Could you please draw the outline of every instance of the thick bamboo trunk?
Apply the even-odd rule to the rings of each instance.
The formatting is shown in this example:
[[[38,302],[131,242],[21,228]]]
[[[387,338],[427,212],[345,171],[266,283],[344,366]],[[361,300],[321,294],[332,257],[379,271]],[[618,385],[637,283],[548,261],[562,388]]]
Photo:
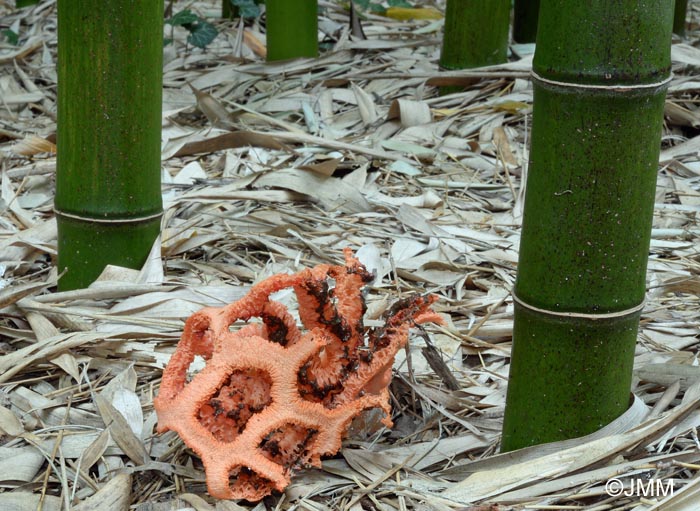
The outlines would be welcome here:
[[[58,0],[58,162],[55,205],[58,224],[58,263],[60,271],[65,271],[59,282],[60,289],[69,289],[86,286],[98,276],[108,263],[136,268],[143,264],[159,231],[162,208],[160,185],[160,158],[163,2],[147,0],[114,0],[96,2],[92,0]]]
[[[267,61],[273,61],[304,57],[314,58],[318,56],[318,0],[266,0],[266,21]]]
[[[540,0],[514,0],[513,31],[513,38],[515,42],[522,43],[534,43],[536,39],[538,22]]]
[[[445,69],[464,69],[504,63],[507,59],[508,37],[510,9],[510,0],[447,0],[445,15],[445,24],[443,42],[440,61],[440,66]]]
[[[536,51],[533,67],[534,104],[530,160],[515,298],[514,343],[502,443],[504,451],[591,433],[622,414],[628,406],[637,329],[645,294],[645,277],[652,219],[665,94],[670,74],[670,48],[673,7],[671,0],[651,0],[641,5],[637,0],[574,2],[566,0],[542,0]]]

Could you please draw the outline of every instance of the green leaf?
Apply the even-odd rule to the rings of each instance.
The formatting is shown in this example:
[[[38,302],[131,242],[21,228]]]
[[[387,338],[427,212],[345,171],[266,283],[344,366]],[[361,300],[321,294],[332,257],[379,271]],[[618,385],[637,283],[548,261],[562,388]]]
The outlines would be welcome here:
[[[353,0],[353,3],[358,7],[363,10],[367,10],[369,8],[370,0]]]
[[[378,3],[371,3],[370,2],[369,7],[372,12],[380,14],[385,12],[386,10],[384,6],[382,4]]]
[[[202,20],[187,27],[190,32],[190,34],[187,39],[188,43],[200,48],[204,48],[214,40],[218,34],[217,30],[212,24]]]
[[[402,7],[409,8],[413,6],[408,2],[404,0],[388,0],[388,5],[391,7]]]
[[[18,43],[19,36],[17,33],[10,29],[9,29],[2,30],[2,34],[11,45],[17,45]]]
[[[241,18],[249,19],[256,18],[261,14],[261,10],[257,3],[253,0],[230,0],[233,6],[237,7],[239,14]]]
[[[174,26],[182,26],[191,24],[196,22],[201,19],[189,9],[178,12],[170,18],[164,22]]]

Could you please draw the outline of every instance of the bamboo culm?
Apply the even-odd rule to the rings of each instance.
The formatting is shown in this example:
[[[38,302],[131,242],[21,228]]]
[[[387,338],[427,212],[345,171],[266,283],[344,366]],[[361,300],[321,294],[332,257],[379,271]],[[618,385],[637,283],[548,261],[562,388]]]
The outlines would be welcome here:
[[[445,24],[443,41],[440,60],[440,67],[450,70],[474,68],[502,63],[507,61],[508,36],[510,13],[510,0],[447,0],[445,15]]]
[[[305,57],[315,59],[318,55],[318,0],[266,0],[266,19],[267,61],[274,61]]]
[[[55,205],[58,227],[58,264],[61,274],[59,286],[63,290],[88,286],[109,264],[138,268],[143,264],[159,232],[162,207],[160,184],[160,155],[163,25],[163,3],[146,0],[112,0],[108,2],[95,2],[91,0],[58,0],[58,90],[57,175]]]
[[[635,0],[625,0],[612,4],[607,0],[573,3],[566,0],[542,0],[533,70],[534,99],[531,146],[517,277],[514,289],[515,305],[514,340],[502,441],[503,451],[584,435],[593,432],[622,414],[628,408],[637,331],[645,294],[645,279],[652,220],[665,95],[670,75],[672,3],[667,0],[652,0],[642,6]]]
[[[673,29],[673,33],[674,33],[684,38],[686,31],[686,20],[688,4],[688,0],[675,0],[674,13]]]
[[[514,0],[513,28],[513,40],[518,43],[534,43],[536,40],[538,21],[540,0]]]

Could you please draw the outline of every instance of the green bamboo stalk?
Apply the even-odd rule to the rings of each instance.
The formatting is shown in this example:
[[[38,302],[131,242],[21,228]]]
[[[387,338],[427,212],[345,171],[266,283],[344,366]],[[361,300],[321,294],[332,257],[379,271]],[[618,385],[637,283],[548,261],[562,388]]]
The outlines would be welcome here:
[[[515,297],[514,341],[502,442],[503,451],[589,434],[621,415],[628,407],[637,330],[645,292],[645,277],[652,219],[665,94],[670,74],[670,49],[673,7],[669,0],[651,0],[641,5],[637,0],[573,2],[566,0],[542,0],[533,70],[534,104],[530,159]]]
[[[304,57],[314,58],[318,56],[318,5],[317,0],[266,0],[266,21],[267,61],[273,61]]]
[[[163,2],[148,0],[112,0],[104,2],[89,0],[58,0],[58,155],[55,205],[58,225],[58,266],[63,275],[58,282],[61,289],[72,289],[89,285],[109,263],[138,269],[144,262],[159,231],[162,208],[160,185],[160,154]]]
[[[684,38],[686,30],[686,19],[688,3],[688,0],[675,0],[674,12],[673,29],[673,33],[674,33]]]
[[[540,0],[514,0],[513,31],[513,40],[519,43],[534,43],[536,39],[538,22]]]
[[[508,37],[510,9],[510,0],[447,0],[443,43],[441,51],[440,66],[449,70],[474,68],[502,63],[507,60]]]

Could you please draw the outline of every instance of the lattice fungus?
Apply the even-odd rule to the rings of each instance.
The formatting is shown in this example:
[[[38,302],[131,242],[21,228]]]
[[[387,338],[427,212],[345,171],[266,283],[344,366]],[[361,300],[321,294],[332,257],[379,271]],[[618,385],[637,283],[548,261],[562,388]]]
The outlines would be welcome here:
[[[379,328],[365,328],[363,321],[365,307],[362,288],[371,278],[364,266],[346,249],[346,266],[321,265],[293,274],[275,275],[253,286],[244,298],[225,307],[203,309],[189,318],[178,346],[164,372],[159,393],[154,402],[158,417],[158,432],[173,430],[203,459],[209,493],[216,498],[257,500],[288,485],[295,468],[320,465],[321,456],[334,454],[341,448],[341,439],[353,418],[366,409],[379,408],[386,414],[382,422],[391,427],[388,386],[395,354],[406,342],[410,327],[418,323],[443,321],[430,308],[436,297],[418,295],[400,300],[385,314],[385,324]],[[271,299],[269,295],[286,288],[293,288],[297,298],[302,329],[284,305]],[[186,373],[197,355],[206,361],[205,367],[188,382]],[[232,325],[241,319],[246,324],[234,332]]]

